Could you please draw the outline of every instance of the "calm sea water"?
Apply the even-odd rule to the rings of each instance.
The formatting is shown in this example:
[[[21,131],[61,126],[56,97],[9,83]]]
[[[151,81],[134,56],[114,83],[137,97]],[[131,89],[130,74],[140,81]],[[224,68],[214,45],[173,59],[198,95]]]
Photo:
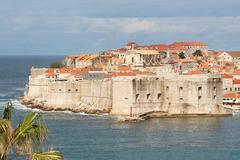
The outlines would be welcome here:
[[[240,116],[212,118],[171,118],[153,119],[139,123],[118,123],[115,117],[101,116],[94,116],[78,114],[55,112],[47,113],[43,111],[43,115],[50,130],[51,135],[51,139],[55,149],[60,150],[64,155],[65,159],[70,160],[81,160],[79,159],[93,160],[155,160],[159,159],[164,160],[227,160],[240,160]],[[40,67],[47,66],[54,60],[63,58],[58,56],[0,56],[0,111],[2,111],[3,104],[9,100],[12,100],[17,110],[15,120],[17,123],[29,110],[17,102],[17,97],[21,96],[28,79],[29,70],[32,65]],[[18,159],[12,156],[11,159]]]

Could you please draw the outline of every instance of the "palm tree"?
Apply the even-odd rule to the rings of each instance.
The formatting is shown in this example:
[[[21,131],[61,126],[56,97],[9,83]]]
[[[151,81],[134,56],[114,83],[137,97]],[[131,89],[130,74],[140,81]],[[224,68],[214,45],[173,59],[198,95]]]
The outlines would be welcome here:
[[[60,152],[56,151],[52,151],[42,152],[43,148],[42,146],[47,138],[47,128],[40,114],[39,113],[31,112],[26,115],[21,123],[14,129],[12,125],[11,118],[13,112],[14,114],[14,109],[12,103],[8,102],[4,108],[2,119],[0,119],[0,160],[6,160],[9,153],[13,150],[15,151],[17,155],[25,156],[30,159],[33,160],[63,160],[63,157]]]

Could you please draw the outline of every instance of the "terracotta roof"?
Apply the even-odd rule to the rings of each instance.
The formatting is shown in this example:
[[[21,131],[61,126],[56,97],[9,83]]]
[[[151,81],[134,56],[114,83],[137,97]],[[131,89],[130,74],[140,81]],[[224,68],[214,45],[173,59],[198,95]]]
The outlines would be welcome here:
[[[130,67],[126,66],[119,66],[118,69],[120,71],[132,71],[132,69]]]
[[[196,60],[192,59],[176,59],[172,61],[175,63],[189,63],[196,62]]]
[[[112,73],[113,78],[114,77],[123,76],[136,76],[136,74],[132,72],[115,72],[117,73]]]
[[[240,84],[240,79],[233,79],[233,84]]]
[[[135,42],[129,42],[128,41],[127,46],[132,46],[133,44],[137,45],[136,44]]]
[[[93,69],[93,67],[86,67],[84,68],[50,68],[45,72],[47,76],[53,76],[59,74],[69,74],[67,73],[71,74],[74,74],[85,73]]]
[[[208,46],[208,44],[207,43],[199,42],[176,42],[170,45],[173,46]]]
[[[119,58],[113,57],[111,58],[111,62],[116,62],[123,63],[124,61],[124,60]]]
[[[227,51],[227,53],[233,57],[240,57],[240,51]]]
[[[188,75],[201,74],[205,74],[205,72],[200,70],[194,70],[190,71],[186,74]]]
[[[134,51],[142,55],[156,55],[160,54],[158,51],[154,50],[136,50]]]
[[[229,74],[225,74],[224,73],[223,78],[230,79],[234,78],[233,77],[233,75]]]
[[[85,55],[81,55],[77,57],[77,60],[80,61],[91,61],[98,57],[99,57],[99,55],[93,54],[83,54]]]
[[[208,55],[214,57],[216,57],[223,53],[225,51],[208,51]]]
[[[240,70],[237,70],[233,73],[236,75],[240,75]]]
[[[119,49],[115,49],[106,51],[107,53],[116,52],[124,53],[128,50],[125,48],[117,48]]]
[[[171,51],[180,50],[185,50],[183,46],[174,46],[163,44],[155,44],[153,45],[138,46],[137,45],[136,49],[141,49],[145,50],[143,49],[152,50],[157,50],[162,51],[171,50],[169,51],[173,50]]]
[[[199,67],[204,68],[209,68],[210,67],[210,63],[208,62],[202,62],[199,66]]]
[[[228,92],[226,93],[225,93],[223,97],[226,98],[240,98],[240,93],[238,92]]]

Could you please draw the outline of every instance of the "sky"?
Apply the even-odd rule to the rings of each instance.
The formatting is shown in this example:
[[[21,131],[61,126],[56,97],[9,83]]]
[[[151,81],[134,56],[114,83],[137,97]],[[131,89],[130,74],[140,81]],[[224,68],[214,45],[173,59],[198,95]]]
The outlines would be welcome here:
[[[158,44],[171,43],[177,41],[201,41],[209,43],[209,49],[230,50],[240,50],[240,0],[0,0],[0,55],[59,55],[85,53],[95,53],[110,49],[122,47],[129,41],[134,41],[141,45],[148,44]]]

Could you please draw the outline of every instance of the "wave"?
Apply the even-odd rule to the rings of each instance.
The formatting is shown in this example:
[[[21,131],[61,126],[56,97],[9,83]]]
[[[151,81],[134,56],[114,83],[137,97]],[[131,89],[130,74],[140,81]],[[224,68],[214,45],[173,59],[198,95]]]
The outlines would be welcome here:
[[[44,111],[39,109],[26,107],[26,106],[21,104],[17,99],[12,99],[11,102],[12,102],[15,109],[18,110],[24,110],[37,112],[48,113],[61,113],[70,114],[81,115],[85,115],[85,116],[89,115],[89,114],[82,112],[76,113],[69,111]]]
[[[54,114],[54,113],[58,114],[73,115],[74,117],[78,115],[81,116],[86,116],[90,118],[90,117],[109,118],[109,114],[105,113],[107,114],[100,114],[102,115],[96,114],[89,114],[84,112],[74,113],[76,112],[66,111],[44,111],[39,109],[35,109],[34,107],[34,109],[26,107],[26,106],[21,104],[17,99],[8,99],[8,100],[3,102],[3,101],[1,102],[0,100],[0,106],[4,106],[6,103],[6,102],[10,101],[12,102],[15,109],[18,110],[27,111],[31,111],[41,113],[50,113]]]
[[[25,88],[15,88],[16,91],[24,91]]]
[[[14,98],[19,97],[22,95],[22,90],[21,92],[17,92],[9,91],[10,92],[0,93],[0,99],[8,99],[9,100]]]
[[[0,93],[0,98],[8,98],[10,94],[11,94],[13,93],[9,93],[3,94],[5,93]]]
[[[78,115],[82,115],[87,116],[92,114],[88,114],[84,112],[81,112],[77,113],[70,111],[44,111],[42,112],[55,113],[62,113],[69,114]]]
[[[11,100],[11,101],[13,105],[16,110],[24,110],[38,112],[43,112],[43,111],[39,109],[35,109],[29,108],[24,105],[23,105],[16,99],[15,99]]]

